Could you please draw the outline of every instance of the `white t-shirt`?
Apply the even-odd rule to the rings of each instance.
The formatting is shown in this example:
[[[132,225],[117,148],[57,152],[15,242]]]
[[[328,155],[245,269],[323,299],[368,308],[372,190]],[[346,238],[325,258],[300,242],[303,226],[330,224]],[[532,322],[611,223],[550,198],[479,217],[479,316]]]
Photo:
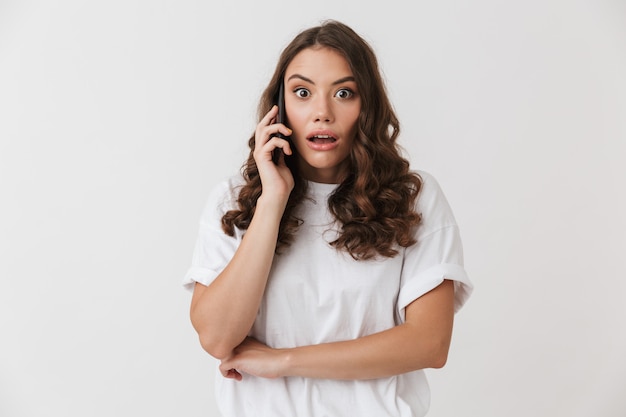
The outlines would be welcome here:
[[[337,185],[309,183],[308,194],[312,199],[305,199],[298,209],[298,216],[304,220],[293,243],[274,259],[265,293],[255,322],[249,335],[273,348],[285,348],[353,339],[388,329],[403,322],[405,307],[447,279],[455,281],[455,312],[459,309],[471,294],[472,286],[463,267],[463,256],[459,231],[448,203],[436,180],[426,172],[418,171],[424,183],[417,200],[417,211],[422,214],[422,221],[416,232],[417,243],[409,248],[398,248],[400,252],[396,257],[361,261],[354,260],[348,253],[336,250],[327,243],[335,239],[337,229],[327,206],[327,199]],[[424,416],[429,408],[430,394],[424,371],[419,370],[391,377],[368,380],[346,381],[293,377],[266,379],[244,374],[242,382],[224,378],[218,372],[216,387],[218,404],[224,417],[284,417]],[[232,257],[245,231],[237,230],[234,237],[227,236],[221,229],[220,220],[225,211],[235,208],[241,177],[234,177],[219,185],[211,194],[201,218],[200,229],[191,267],[184,279],[184,285],[191,290],[196,281],[207,286],[222,271]]]

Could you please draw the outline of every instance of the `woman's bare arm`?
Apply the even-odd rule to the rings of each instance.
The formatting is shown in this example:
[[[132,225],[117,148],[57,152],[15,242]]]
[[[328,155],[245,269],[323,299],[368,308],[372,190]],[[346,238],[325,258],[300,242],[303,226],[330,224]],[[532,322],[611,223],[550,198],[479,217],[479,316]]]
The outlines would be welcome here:
[[[258,204],[256,212],[246,233],[236,253],[225,269],[208,287],[196,282],[191,305],[191,321],[199,336],[202,347],[213,356],[220,359],[229,355],[233,349],[242,342],[247,335],[255,319],[265,288],[273,258],[280,219],[278,209]]]
[[[272,160],[272,151],[280,147],[286,155],[291,155],[291,150],[287,141],[274,136],[278,131],[288,136],[292,132],[282,124],[273,124],[278,110],[274,107],[258,124],[255,134],[256,142],[254,156],[263,186],[262,194],[258,199],[254,215],[236,252],[226,267],[209,286],[196,283],[192,299],[190,315],[192,323],[199,336],[202,347],[214,357],[222,359],[230,355],[233,349],[244,340],[253,324],[264,292],[275,251],[280,222],[291,191],[294,185],[294,180],[289,169],[282,158],[277,165]]]
[[[223,361],[220,366],[222,375],[241,380],[241,372],[268,378],[286,376],[298,376],[312,378],[339,379],[367,379],[391,376],[419,369],[443,367],[446,361],[452,334],[454,293],[453,282],[446,280],[442,284],[413,302],[406,309],[406,322],[388,330],[353,340],[285,349],[272,349],[253,339],[246,339],[243,344],[236,348],[232,356]]]

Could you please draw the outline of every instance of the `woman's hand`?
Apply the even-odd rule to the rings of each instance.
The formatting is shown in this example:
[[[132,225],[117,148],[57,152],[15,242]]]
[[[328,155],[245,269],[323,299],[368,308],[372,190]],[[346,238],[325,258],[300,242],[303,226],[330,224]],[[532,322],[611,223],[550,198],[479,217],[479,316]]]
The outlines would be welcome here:
[[[283,376],[285,363],[283,352],[279,349],[273,349],[260,342],[255,339],[248,337],[234,350],[232,355],[222,361],[219,367],[220,371],[224,377],[238,380],[242,380],[242,373],[246,373],[252,375],[265,378],[275,378]]]
[[[286,136],[291,135],[292,131],[284,125],[280,123],[274,123],[278,113],[278,106],[273,106],[271,110],[266,114],[256,127],[255,136],[255,148],[253,154],[262,182],[264,195],[272,195],[287,198],[294,186],[294,179],[289,168],[285,165],[284,155],[292,155],[292,150],[290,144],[287,140],[279,138],[276,134],[281,133]],[[272,156],[275,150],[282,150],[281,154],[278,159],[277,163],[273,163]]]

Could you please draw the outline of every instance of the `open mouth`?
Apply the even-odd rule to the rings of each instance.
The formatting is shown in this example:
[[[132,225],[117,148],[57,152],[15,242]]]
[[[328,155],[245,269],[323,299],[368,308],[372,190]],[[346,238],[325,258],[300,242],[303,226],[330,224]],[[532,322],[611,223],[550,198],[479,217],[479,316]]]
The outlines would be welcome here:
[[[336,142],[337,139],[332,136],[328,135],[313,135],[315,136],[308,137],[307,140],[314,143],[321,144],[325,144],[332,143]]]

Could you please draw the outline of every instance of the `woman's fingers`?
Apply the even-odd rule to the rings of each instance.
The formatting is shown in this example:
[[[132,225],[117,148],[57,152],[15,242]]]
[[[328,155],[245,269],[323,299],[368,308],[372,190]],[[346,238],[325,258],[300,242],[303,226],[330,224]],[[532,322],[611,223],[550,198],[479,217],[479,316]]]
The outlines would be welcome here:
[[[259,124],[265,125],[269,125],[275,119],[278,114],[278,106],[274,105],[266,114],[261,120]]]
[[[255,148],[262,147],[274,138],[278,138],[279,132],[285,136],[291,135],[292,131],[284,125],[280,123],[274,123],[278,112],[278,107],[274,106],[262,119],[257,126],[255,134]]]
[[[270,139],[272,130],[278,131],[275,129],[269,129],[275,124],[273,123],[278,112],[277,106],[273,106],[271,110],[266,114],[258,124],[256,129],[255,136],[255,148],[262,146]]]
[[[236,379],[234,380],[241,381],[242,379],[242,375],[235,369],[221,370],[220,368],[220,371],[225,378]]]
[[[252,338],[248,337],[235,349],[230,357],[222,361],[219,366],[220,371],[224,377],[241,380],[243,373],[265,378],[276,378],[284,375],[285,366],[285,362],[280,349],[273,349],[262,343]]]
[[[274,123],[278,112],[278,107],[274,106],[261,120],[258,124],[255,133],[255,142],[253,156],[257,166],[263,187],[263,194],[275,195],[281,198],[287,198],[294,186],[294,181],[292,173],[285,163],[284,156],[279,154],[290,155],[294,154],[290,142],[285,139],[279,137],[277,133],[281,133],[286,136],[291,135],[292,131],[284,125],[280,123]]]
[[[292,153],[291,145],[287,140],[274,136],[263,146],[268,149],[266,150],[271,153],[274,149],[280,149],[287,155],[291,155]]]

